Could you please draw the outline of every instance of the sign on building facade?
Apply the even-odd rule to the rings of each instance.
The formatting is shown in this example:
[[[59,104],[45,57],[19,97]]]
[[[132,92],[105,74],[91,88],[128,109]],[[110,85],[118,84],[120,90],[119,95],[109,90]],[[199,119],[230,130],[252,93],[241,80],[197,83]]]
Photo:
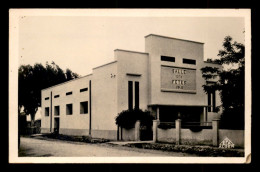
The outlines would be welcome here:
[[[196,69],[183,68],[177,67],[166,66],[162,65],[161,68],[161,90],[164,91],[183,92],[192,93],[196,93]]]

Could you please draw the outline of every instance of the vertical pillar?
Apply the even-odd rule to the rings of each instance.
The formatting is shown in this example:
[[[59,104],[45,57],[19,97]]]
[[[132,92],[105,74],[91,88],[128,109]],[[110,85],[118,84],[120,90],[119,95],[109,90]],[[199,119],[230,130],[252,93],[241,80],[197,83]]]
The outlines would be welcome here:
[[[157,142],[158,136],[157,130],[159,121],[157,120],[153,120],[153,142]]]
[[[138,141],[140,140],[140,122],[138,119],[135,124],[135,140]]]
[[[218,146],[219,138],[219,120],[218,119],[214,119],[213,121],[212,119],[212,134],[213,136],[212,135],[213,146]]]
[[[181,119],[177,119],[178,120],[175,120],[176,134],[176,144],[179,145],[181,144]]]

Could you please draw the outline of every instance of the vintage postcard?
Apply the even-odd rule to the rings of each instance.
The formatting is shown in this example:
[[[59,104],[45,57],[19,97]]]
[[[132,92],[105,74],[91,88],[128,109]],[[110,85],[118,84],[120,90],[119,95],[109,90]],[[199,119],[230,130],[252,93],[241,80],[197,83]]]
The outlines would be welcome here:
[[[9,146],[9,163],[251,163],[251,15],[250,9],[10,9],[9,14],[9,120]]]

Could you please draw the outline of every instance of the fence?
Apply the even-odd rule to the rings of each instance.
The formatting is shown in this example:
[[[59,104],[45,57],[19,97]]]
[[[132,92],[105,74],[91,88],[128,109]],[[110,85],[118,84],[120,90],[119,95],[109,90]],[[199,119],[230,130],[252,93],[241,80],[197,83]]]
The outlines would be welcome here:
[[[153,122],[153,141],[156,142],[158,141],[163,142],[170,142],[178,144],[200,144],[218,146],[223,139],[227,137],[238,147],[244,147],[244,130],[225,130],[219,129],[219,120],[214,120],[211,122],[181,122],[180,118],[174,122],[162,122],[155,120]]]

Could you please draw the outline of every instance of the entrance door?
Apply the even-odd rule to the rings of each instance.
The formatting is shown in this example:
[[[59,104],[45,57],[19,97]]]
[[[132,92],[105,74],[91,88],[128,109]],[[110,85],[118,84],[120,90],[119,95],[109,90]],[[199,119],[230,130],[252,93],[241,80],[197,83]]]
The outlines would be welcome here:
[[[60,120],[59,122],[59,117],[55,117],[57,118],[54,118],[54,132],[55,134],[59,134],[59,124]]]

